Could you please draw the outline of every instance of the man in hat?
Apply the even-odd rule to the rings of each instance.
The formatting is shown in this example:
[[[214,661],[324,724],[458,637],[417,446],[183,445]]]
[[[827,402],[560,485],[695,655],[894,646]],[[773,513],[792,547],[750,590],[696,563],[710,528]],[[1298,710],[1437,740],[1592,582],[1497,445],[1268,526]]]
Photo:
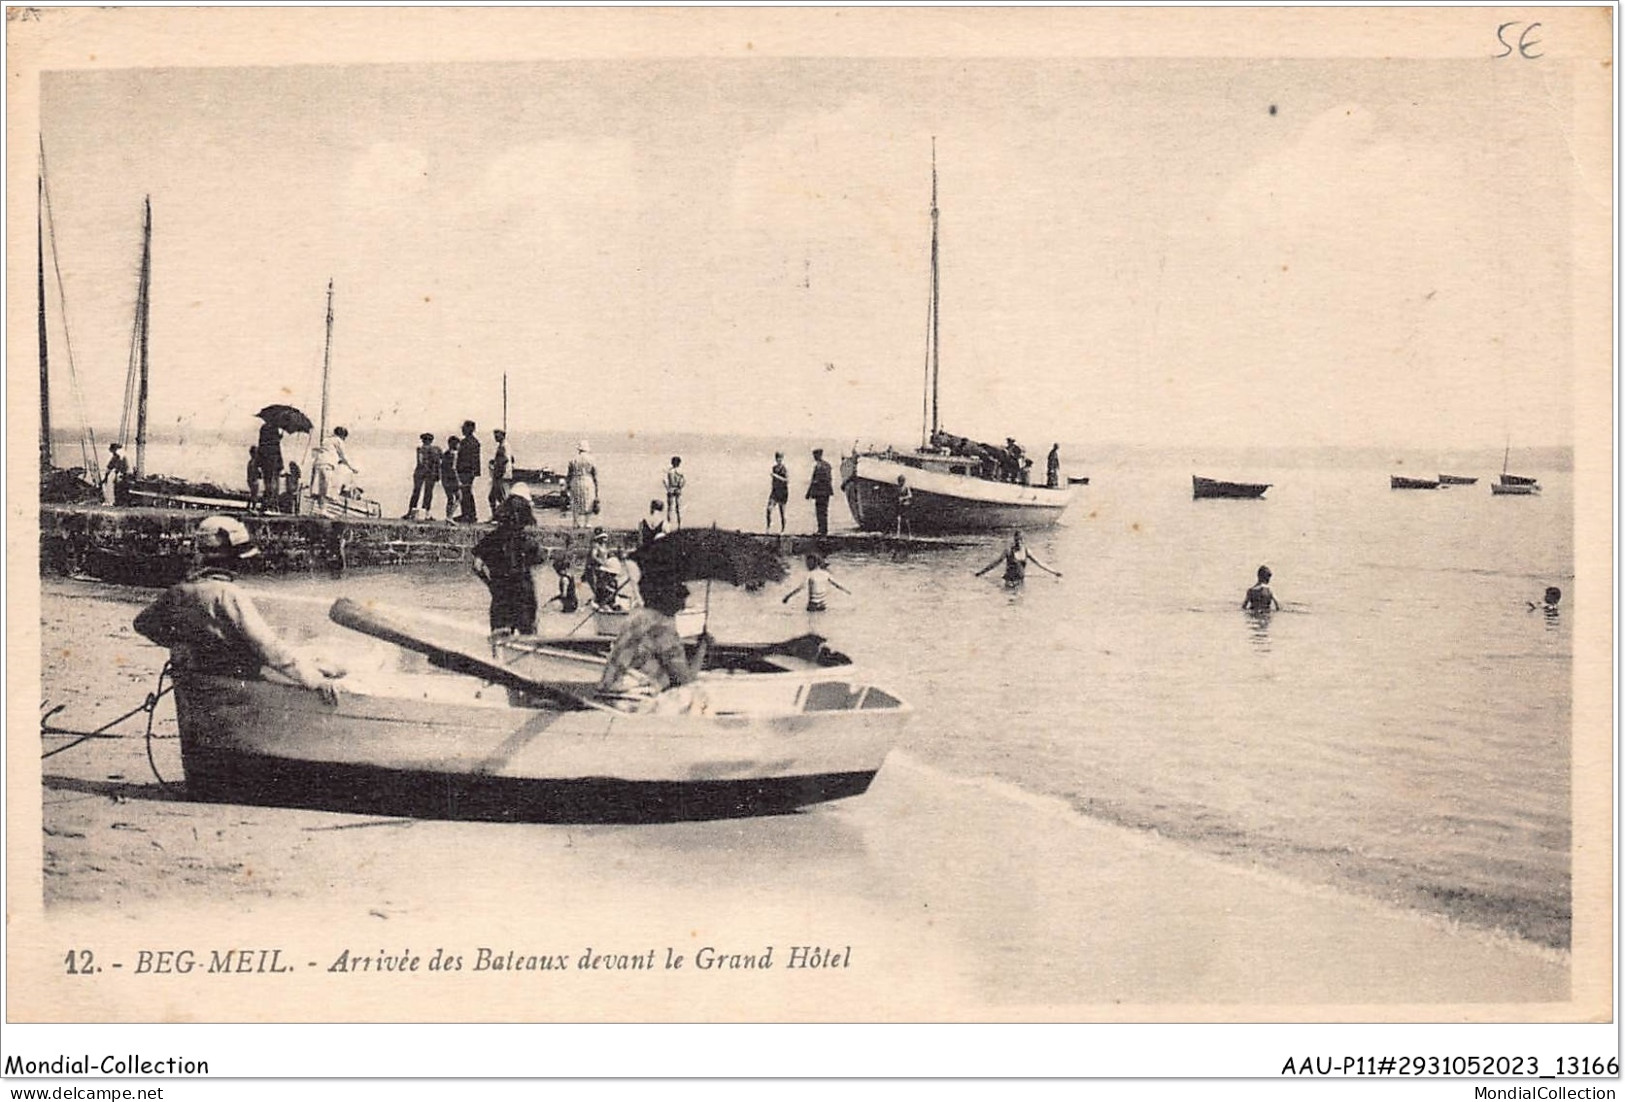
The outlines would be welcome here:
[[[440,473],[441,483],[446,497],[445,520],[449,522],[453,521],[457,513],[459,502],[459,487],[457,471],[457,460],[460,438],[454,434],[448,437],[446,447],[441,456]]]
[[[488,462],[491,483],[488,493],[488,502],[494,518],[498,509],[509,496],[510,458],[505,442],[506,436],[504,429],[497,429],[492,432],[495,443],[494,454]]]
[[[246,680],[263,678],[267,670],[301,687],[320,693],[329,703],[337,703],[337,678],[343,676],[343,669],[303,655],[285,643],[263,617],[248,594],[237,585],[233,566],[260,553],[246,527],[236,518],[216,515],[202,519],[194,536],[194,565],[184,581],[170,588],[136,617],[134,627],[142,636],[170,650],[170,661],[175,670],[228,676]]]
[[[477,507],[473,488],[481,469],[481,443],[475,435],[476,423],[470,419],[462,423],[456,466],[460,498],[460,513],[457,519],[462,523],[474,523],[478,522]]]
[[[427,432],[420,434],[420,444],[416,452],[416,460],[413,477],[413,488],[408,512],[403,519],[409,519],[415,516],[420,504],[426,515],[433,509],[434,487],[441,477],[442,450],[434,441],[434,433]]]
[[[518,492],[499,503],[494,512],[495,528],[475,545],[473,552],[473,570],[487,585],[491,595],[489,622],[492,632],[512,632],[534,635],[537,627],[538,603],[532,569],[547,562],[547,549],[542,545],[528,492],[522,496]]]
[[[814,502],[819,537],[828,536],[828,503],[834,492],[831,465],[823,459],[823,448],[813,449],[814,468],[805,497]]]

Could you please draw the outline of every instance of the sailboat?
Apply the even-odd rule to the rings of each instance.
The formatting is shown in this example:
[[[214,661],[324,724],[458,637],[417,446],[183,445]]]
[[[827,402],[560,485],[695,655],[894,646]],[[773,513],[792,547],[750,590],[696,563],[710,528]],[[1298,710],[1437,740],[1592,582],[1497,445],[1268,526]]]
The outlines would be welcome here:
[[[1499,482],[1492,485],[1492,491],[1498,493],[1510,493],[1522,495],[1538,492],[1538,478],[1509,474],[1507,470],[1510,457],[1510,442],[1504,452],[1503,469],[1499,477]],[[1506,487],[1521,487],[1511,490]]]
[[[40,377],[40,499],[42,503],[67,504],[100,502],[102,497],[94,434],[81,422],[80,445],[84,466],[73,468],[56,467],[52,439],[50,348],[47,318],[45,250],[46,229],[49,200],[45,177],[45,153],[42,139],[40,149],[37,220],[37,244],[38,342]],[[70,343],[64,340],[67,361],[77,395],[78,387]],[[56,261],[56,245],[53,226],[52,237],[52,259]],[[57,268],[59,295],[61,287],[60,272]]]
[[[149,346],[148,342],[152,261],[152,209],[149,195],[144,202],[142,249],[123,414],[120,429],[120,444],[128,447],[133,418],[135,460],[127,484],[124,504],[135,507],[198,509],[213,512],[247,512],[248,502],[242,491],[225,488],[214,483],[151,474],[146,468],[149,373]]]
[[[861,530],[891,532],[899,527],[899,488],[906,485],[911,494],[907,523],[913,533],[928,534],[1048,526],[1057,522],[1071,499],[1070,485],[1052,487],[1022,484],[1020,452],[1012,448],[987,444],[942,432],[939,421],[939,211],[937,203],[937,175],[933,143],[931,209],[930,289],[926,357],[926,403],[928,412],[917,449],[855,450],[841,461],[842,488],[855,521]]]

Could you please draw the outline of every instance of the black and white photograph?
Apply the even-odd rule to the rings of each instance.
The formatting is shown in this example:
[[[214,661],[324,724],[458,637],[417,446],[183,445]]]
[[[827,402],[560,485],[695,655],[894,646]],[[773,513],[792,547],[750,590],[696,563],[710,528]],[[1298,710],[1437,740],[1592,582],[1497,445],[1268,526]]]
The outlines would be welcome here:
[[[1231,1050],[1167,1056],[1180,1075],[1364,1077],[1271,1037],[1270,1024],[1610,1026],[1614,1007],[1612,13],[1607,8],[1165,9],[129,9],[8,7],[6,1021],[32,1027],[304,1024],[1229,1024],[1260,1027]],[[143,1060],[210,1061],[156,1040],[110,1072],[90,1045],[24,1039],[6,1076],[460,1074],[427,1049],[319,1058],[295,1073],[245,1042],[230,1064],[164,1071]],[[1155,1061],[1096,1048],[1016,1068],[949,1055],[802,1065],[786,1074],[1159,1075]],[[1618,1076],[1600,1047],[1464,1047],[1483,1066],[1418,1068],[1417,1076]],[[548,1075],[506,1050],[491,1074]],[[1402,1054],[1395,1032],[1350,1059]]]

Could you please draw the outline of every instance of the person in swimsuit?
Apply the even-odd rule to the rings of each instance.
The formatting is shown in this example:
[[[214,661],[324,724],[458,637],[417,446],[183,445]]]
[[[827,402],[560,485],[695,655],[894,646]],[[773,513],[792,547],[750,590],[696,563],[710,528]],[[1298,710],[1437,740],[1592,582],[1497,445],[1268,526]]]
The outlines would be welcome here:
[[[826,563],[817,554],[807,554],[805,561],[808,573],[804,581],[783,597],[781,603],[788,603],[791,598],[805,589],[807,593],[807,603],[806,608],[808,612],[819,612],[827,610],[828,587],[832,587],[851,596],[851,591],[846,589],[829,574]]]
[[[1061,573],[1050,568],[1037,559],[1025,546],[1021,533],[1018,531],[1013,533],[1010,546],[995,559],[976,573],[977,578],[982,576],[1002,564],[1004,568],[1003,581],[1007,588],[1017,588],[1024,584],[1026,569],[1026,565],[1030,563],[1057,578],[1063,577]]]
[[[1273,573],[1267,566],[1261,565],[1257,572],[1257,583],[1248,589],[1241,607],[1245,610],[1253,612],[1269,612],[1281,608],[1280,603],[1274,596],[1269,585]]]
[[[789,476],[782,452],[776,452],[774,463],[771,473],[770,494],[767,502],[766,515],[766,529],[770,532],[772,515],[776,507],[780,518],[780,533],[784,533],[786,526],[785,511],[789,496]]]

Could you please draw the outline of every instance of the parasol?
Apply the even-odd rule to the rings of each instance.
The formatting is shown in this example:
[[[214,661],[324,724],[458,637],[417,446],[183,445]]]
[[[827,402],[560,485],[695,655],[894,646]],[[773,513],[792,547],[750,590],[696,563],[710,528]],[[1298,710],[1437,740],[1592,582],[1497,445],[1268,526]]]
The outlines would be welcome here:
[[[786,578],[788,571],[775,543],[743,533],[712,528],[684,528],[666,535],[631,554],[645,578],[676,582],[697,581],[717,581],[753,589]]]
[[[314,426],[308,416],[294,406],[283,404],[273,404],[265,407],[256,414],[257,417],[289,433],[310,433]]]

